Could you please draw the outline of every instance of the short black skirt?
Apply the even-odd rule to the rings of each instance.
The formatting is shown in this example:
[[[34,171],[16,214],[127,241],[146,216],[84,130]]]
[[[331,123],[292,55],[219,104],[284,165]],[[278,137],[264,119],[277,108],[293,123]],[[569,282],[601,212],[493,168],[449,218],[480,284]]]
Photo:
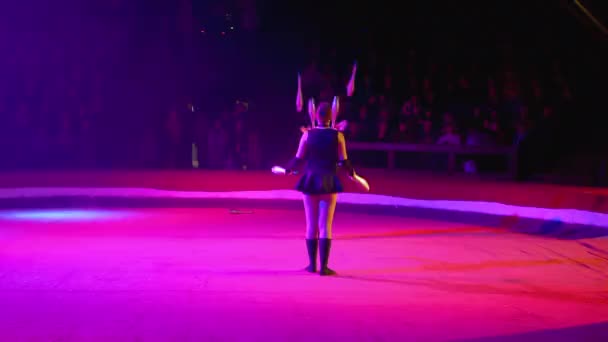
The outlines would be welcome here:
[[[340,193],[344,191],[343,185],[337,174],[325,174],[306,172],[300,178],[296,186],[296,190],[309,195],[316,195]]]

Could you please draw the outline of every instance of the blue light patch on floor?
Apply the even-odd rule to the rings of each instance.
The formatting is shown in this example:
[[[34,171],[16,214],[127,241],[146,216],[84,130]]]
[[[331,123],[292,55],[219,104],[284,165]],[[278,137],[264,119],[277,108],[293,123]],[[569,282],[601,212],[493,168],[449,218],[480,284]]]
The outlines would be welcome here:
[[[130,215],[126,212],[122,211],[96,210],[80,210],[58,209],[51,210],[30,210],[8,211],[0,211],[0,218],[16,220],[39,221],[87,221],[110,220],[122,219]]]

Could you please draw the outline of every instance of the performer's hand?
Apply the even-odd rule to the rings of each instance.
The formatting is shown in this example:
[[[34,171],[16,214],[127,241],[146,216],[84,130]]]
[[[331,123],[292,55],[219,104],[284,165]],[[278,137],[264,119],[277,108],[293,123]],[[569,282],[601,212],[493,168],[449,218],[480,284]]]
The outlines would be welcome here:
[[[347,120],[343,120],[339,122],[335,125],[335,128],[339,131],[344,132],[346,129],[348,125],[348,124]]]
[[[301,126],[300,129],[301,132],[304,133],[305,133],[311,129],[311,127],[309,126]]]

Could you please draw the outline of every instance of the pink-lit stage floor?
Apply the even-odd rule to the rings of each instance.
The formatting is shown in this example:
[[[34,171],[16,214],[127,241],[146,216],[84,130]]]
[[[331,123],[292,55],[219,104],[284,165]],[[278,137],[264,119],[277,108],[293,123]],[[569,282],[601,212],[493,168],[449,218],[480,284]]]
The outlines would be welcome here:
[[[0,282],[0,341],[424,341],[447,340],[503,341],[608,341],[608,237],[600,190],[515,184],[440,177],[367,173],[375,194],[344,194],[336,219],[332,265],[340,274],[336,277],[321,277],[300,271],[306,262],[303,234],[303,215],[295,193],[288,191],[294,180],[257,173],[128,172],[121,173],[0,174]]]

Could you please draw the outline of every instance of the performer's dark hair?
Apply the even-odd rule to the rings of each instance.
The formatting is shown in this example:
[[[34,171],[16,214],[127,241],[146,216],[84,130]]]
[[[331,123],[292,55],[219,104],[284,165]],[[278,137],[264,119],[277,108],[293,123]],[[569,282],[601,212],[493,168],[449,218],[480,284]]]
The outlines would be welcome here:
[[[327,125],[331,122],[332,116],[332,110],[331,105],[327,102],[321,102],[319,105],[317,112],[317,122],[321,125]]]

